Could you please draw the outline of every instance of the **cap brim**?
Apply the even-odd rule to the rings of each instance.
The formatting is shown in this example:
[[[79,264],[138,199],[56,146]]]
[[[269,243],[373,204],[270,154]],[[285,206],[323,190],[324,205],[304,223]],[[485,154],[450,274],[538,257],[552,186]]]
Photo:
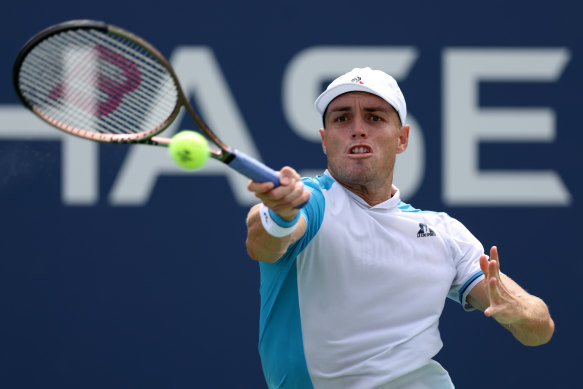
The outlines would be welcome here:
[[[326,109],[332,100],[341,95],[345,93],[359,91],[363,92],[367,92],[378,96],[385,99],[375,91],[367,86],[363,84],[350,83],[348,84],[341,84],[331,88],[325,91],[316,99],[315,104],[316,108],[321,115],[323,115]],[[393,106],[394,106],[394,103],[388,102]]]

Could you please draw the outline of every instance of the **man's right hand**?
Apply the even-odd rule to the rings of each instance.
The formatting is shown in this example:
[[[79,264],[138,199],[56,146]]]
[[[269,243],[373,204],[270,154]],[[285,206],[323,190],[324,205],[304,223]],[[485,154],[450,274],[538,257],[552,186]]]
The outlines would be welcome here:
[[[274,188],[273,183],[269,182],[261,183],[250,181],[248,185],[248,190],[252,192],[269,208],[285,220],[292,220],[296,215],[298,211],[298,206],[307,202],[310,196],[310,192],[306,190],[299,174],[292,167],[283,167],[280,172],[280,186]]]

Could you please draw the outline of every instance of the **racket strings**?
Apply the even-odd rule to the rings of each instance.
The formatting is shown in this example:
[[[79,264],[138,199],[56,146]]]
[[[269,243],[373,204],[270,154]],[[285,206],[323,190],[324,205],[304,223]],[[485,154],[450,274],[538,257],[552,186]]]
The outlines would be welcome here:
[[[90,132],[114,134],[134,134],[150,131],[164,125],[174,112],[178,101],[178,92],[173,79],[168,71],[154,56],[137,44],[124,38],[95,30],[68,30],[44,40],[31,51],[23,62],[19,76],[19,85],[24,97],[46,117],[63,125]]]
[[[154,116],[153,106],[164,106],[163,102],[167,100],[156,101],[152,90],[158,89],[159,84],[170,81],[168,77],[162,80],[153,79],[160,74],[167,76],[166,71],[152,58],[132,48],[134,50],[127,50],[127,41],[120,46],[113,36],[101,34],[97,36],[106,38],[111,47],[107,49],[103,42],[93,41],[102,60],[97,63],[103,67],[102,72],[108,76],[103,77],[98,89],[106,94],[107,100],[101,101],[99,109],[96,113],[101,117],[110,118],[109,113],[116,109],[122,115],[118,115],[119,119],[123,121],[122,127],[127,127],[127,123],[133,123],[137,120],[142,120],[145,129],[151,128],[157,125],[169,115],[164,115],[160,119]],[[143,87],[140,93],[133,94],[133,99],[127,99],[125,106],[119,106],[122,97],[137,88],[141,81],[141,75],[137,71],[136,63],[140,64],[144,74],[150,76],[144,78]],[[171,112],[176,103],[175,93],[172,89],[173,96],[172,103],[167,108],[167,114]],[[146,120],[148,113],[152,114],[154,120],[150,123]],[[125,81],[120,78],[120,69],[124,70]],[[115,122],[120,123],[116,116],[112,116]],[[113,46],[120,50],[112,51]],[[119,56],[120,51],[125,56]],[[174,89],[174,84],[170,84]]]
[[[127,109],[121,117],[122,123],[114,116],[105,116],[116,109],[121,113],[124,107],[119,107],[120,99],[133,88],[128,87],[133,83],[129,77],[124,84],[120,81],[115,68],[119,66],[121,61],[117,60],[112,52],[103,48],[104,46],[95,41],[92,50],[82,49],[84,42],[77,39],[73,42],[69,39],[65,44],[65,48],[75,47],[75,54],[72,59],[70,53],[65,53],[65,70],[68,69],[68,80],[71,81],[70,85],[65,83],[69,87],[65,101],[72,101],[83,110],[75,111],[85,113],[89,112],[100,117],[105,117],[105,121],[109,124],[108,128],[114,132],[120,132],[118,127],[122,128],[121,132],[127,132],[122,129],[135,120],[134,115],[137,106],[128,98],[127,102]],[[53,99],[61,97],[63,83],[59,83],[48,95]],[[96,86],[96,81],[98,87],[93,89],[96,98],[86,93],[85,88],[80,87],[78,83]],[[98,75],[95,68],[96,63],[101,67]],[[76,35],[68,35],[64,38],[78,38]],[[90,64],[94,67],[85,66],[79,66],[83,64]],[[99,57],[103,57],[104,61],[99,61]],[[87,58],[88,54],[94,58]],[[108,77],[102,77],[104,73]],[[87,52],[80,56],[83,51]],[[147,122],[146,126],[151,127]],[[119,91],[115,88],[116,84]],[[139,113],[139,104],[137,109]]]

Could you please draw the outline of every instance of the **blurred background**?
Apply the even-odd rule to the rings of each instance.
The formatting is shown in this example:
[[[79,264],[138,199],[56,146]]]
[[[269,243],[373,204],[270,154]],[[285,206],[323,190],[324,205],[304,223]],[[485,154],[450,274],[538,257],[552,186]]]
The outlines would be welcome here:
[[[407,99],[411,129],[410,149],[397,160],[396,182],[405,201],[420,209],[444,211],[463,222],[487,247],[498,245],[503,271],[547,303],[556,322],[556,334],[549,344],[535,348],[522,347],[510,334],[478,312],[466,313],[455,302],[447,302],[440,326],[445,346],[436,358],[450,373],[457,388],[527,388],[576,387],[583,320],[578,278],[582,271],[581,240],[582,99],[583,31],[580,21],[581,5],[572,1],[425,1],[391,2],[305,1],[208,2],[110,1],[33,1],[4,3],[0,26],[0,212],[0,388],[265,388],[257,350],[259,302],[258,265],[247,257],[245,247],[245,215],[255,199],[246,192],[246,180],[211,160],[201,172],[185,172],[175,167],[163,148],[99,145],[65,136],[46,125],[20,105],[11,80],[13,60],[24,43],[43,28],[70,19],[96,19],[120,26],[145,38],[169,57],[190,99],[210,126],[226,141],[277,169],[287,164],[310,176],[326,168],[317,130],[321,124],[312,102],[330,80],[356,66],[380,68],[396,76]],[[195,127],[185,115],[168,132]]]

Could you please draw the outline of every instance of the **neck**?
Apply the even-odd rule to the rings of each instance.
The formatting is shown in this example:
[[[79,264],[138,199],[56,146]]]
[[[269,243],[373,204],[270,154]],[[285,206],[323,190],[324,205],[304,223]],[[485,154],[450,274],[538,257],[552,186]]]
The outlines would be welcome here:
[[[391,198],[396,192],[392,185],[392,179],[387,180],[387,182],[377,185],[370,183],[352,183],[344,182],[334,177],[336,181],[348,190],[360,197],[370,206],[375,206]]]

